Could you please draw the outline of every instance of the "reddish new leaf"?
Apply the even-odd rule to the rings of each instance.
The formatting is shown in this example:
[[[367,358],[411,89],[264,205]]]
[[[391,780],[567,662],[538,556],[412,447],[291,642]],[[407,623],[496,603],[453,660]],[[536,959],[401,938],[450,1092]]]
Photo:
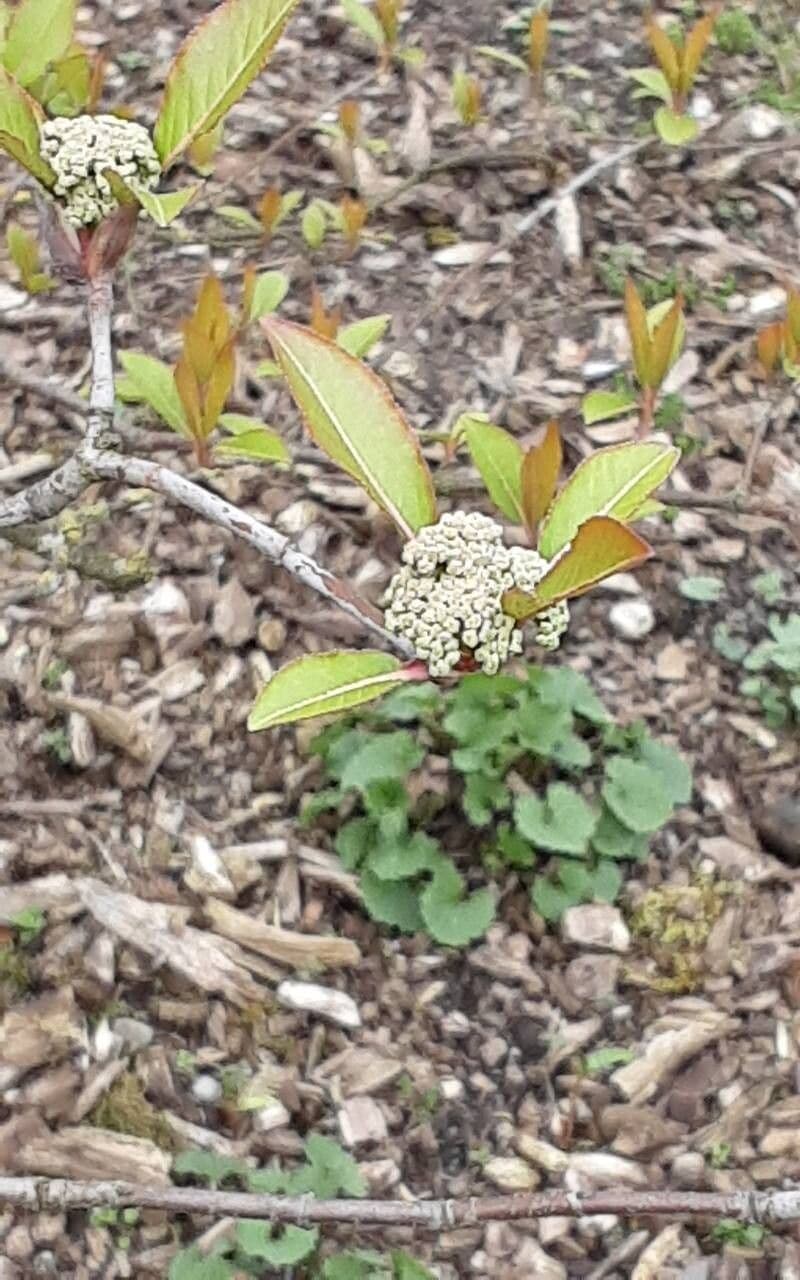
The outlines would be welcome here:
[[[521,471],[522,502],[525,524],[533,539],[539,523],[549,509],[555,495],[563,457],[561,439],[557,421],[552,421],[548,424],[544,438],[540,444],[529,449],[524,456]]]
[[[652,555],[652,550],[648,543],[628,527],[609,517],[593,517],[581,526],[569,547],[558,559],[537,585],[536,594],[532,595],[515,589],[503,597],[503,610],[519,620],[525,620],[563,599],[576,597],[612,574],[635,567]]]

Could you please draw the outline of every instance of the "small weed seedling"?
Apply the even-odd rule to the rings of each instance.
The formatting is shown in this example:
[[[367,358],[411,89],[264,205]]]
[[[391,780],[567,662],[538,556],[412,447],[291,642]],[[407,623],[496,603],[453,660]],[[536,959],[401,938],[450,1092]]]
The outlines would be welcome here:
[[[346,19],[376,46],[379,56],[380,69],[385,71],[395,59],[419,67],[424,60],[423,50],[415,47],[399,47],[400,21],[404,0],[375,0],[374,7],[357,0],[342,0],[342,6]]]
[[[640,389],[639,399],[630,390],[590,392],[582,402],[583,421],[588,425],[620,416],[639,409],[639,433],[644,436],[653,430],[659,390],[669,371],[680,355],[685,341],[685,320],[683,314],[683,298],[680,294],[672,300],[666,299],[647,310],[632,280],[628,277],[625,283],[625,311],[632,352],[634,373]]]
[[[479,122],[481,115],[482,92],[480,84],[476,78],[462,69],[455,69],[452,80],[452,101],[462,123],[468,127],[473,127]]]
[[[653,123],[661,139],[670,146],[686,145],[697,137],[698,125],[688,111],[689,96],[700,67],[703,55],[713,33],[716,20],[716,11],[700,19],[684,36],[682,32],[669,33],[652,18],[647,24],[647,37],[659,68],[639,68],[629,73],[639,86],[634,92],[634,97],[655,97],[663,103],[655,112]]]
[[[756,348],[758,359],[767,378],[773,374],[779,362],[787,376],[796,381],[800,378],[800,291],[790,285],[787,289],[786,314],[783,320],[774,322],[762,329],[757,335]]]
[[[526,48],[526,58],[496,46],[483,45],[476,47],[476,53],[511,67],[529,76],[532,87],[538,98],[543,98],[545,90],[545,70],[550,41],[550,18],[549,9],[545,4],[533,12],[527,29]]]
[[[219,1241],[210,1253],[191,1246],[181,1251],[172,1261],[167,1280],[233,1280],[242,1274],[264,1276],[303,1264],[303,1274],[318,1280],[432,1280],[430,1273],[410,1256],[399,1251],[386,1255],[367,1251],[345,1252],[323,1259],[319,1254],[319,1231],[290,1225],[276,1228],[267,1221],[239,1219],[234,1230]],[[335,1141],[315,1133],[306,1140],[304,1164],[290,1172],[277,1167],[255,1169],[244,1162],[203,1151],[187,1151],[176,1156],[172,1172],[180,1178],[191,1178],[214,1188],[236,1185],[246,1190],[270,1195],[309,1196],[326,1201],[341,1196],[357,1198],[365,1196],[365,1186],[356,1162]]]

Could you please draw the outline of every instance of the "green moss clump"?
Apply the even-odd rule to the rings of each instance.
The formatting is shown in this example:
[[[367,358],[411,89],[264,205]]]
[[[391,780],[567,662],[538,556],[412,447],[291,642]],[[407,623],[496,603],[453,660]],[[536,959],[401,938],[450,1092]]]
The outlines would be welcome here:
[[[30,971],[28,958],[19,947],[10,943],[0,947],[0,1012],[4,1010],[29,991],[31,983]]]
[[[150,1140],[165,1151],[172,1152],[176,1149],[175,1138],[167,1122],[154,1106],[147,1100],[138,1077],[130,1071],[120,1076],[90,1115],[91,1122],[98,1127],[112,1131]]]
[[[721,914],[732,889],[726,882],[715,882],[708,877],[699,877],[693,884],[686,886],[666,885],[648,892],[630,916],[629,924],[633,936],[650,942],[649,949],[662,974],[651,981],[652,988],[665,994],[684,994],[696,989],[702,978],[701,954],[714,924]]]

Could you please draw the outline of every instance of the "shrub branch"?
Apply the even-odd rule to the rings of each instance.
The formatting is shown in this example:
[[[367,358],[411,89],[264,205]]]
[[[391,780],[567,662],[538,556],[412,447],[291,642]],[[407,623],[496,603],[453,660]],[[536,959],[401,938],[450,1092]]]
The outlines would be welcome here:
[[[119,435],[115,427],[114,380],[111,330],[112,310],[112,283],[109,275],[101,275],[88,282],[88,313],[92,358],[91,384],[84,437],[73,455],[51,473],[0,504],[0,530],[42,522],[59,514],[97,480],[113,480],[135,487],[150,488],[244,540],[306,587],[328,600],[404,658],[414,657],[412,647],[383,627],[381,612],[354,590],[291,544],[290,540],[269,525],[186,478],[157,463],[118,453]],[[38,379],[16,377],[18,384],[41,396],[44,390]],[[70,394],[50,395],[53,402],[72,411],[78,407]],[[13,378],[17,371],[13,366],[6,370]]]

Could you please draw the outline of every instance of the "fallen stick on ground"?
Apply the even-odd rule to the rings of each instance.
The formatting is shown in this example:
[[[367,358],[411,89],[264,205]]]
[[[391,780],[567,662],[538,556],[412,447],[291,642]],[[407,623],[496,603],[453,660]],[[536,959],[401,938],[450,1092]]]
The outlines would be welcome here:
[[[611,1214],[622,1217],[681,1216],[727,1218],[775,1225],[800,1221],[800,1188],[758,1191],[709,1192],[633,1191],[628,1187],[584,1194],[560,1190],[455,1200],[388,1201],[376,1200],[317,1200],[310,1196],[288,1197],[188,1187],[141,1186],[117,1181],[82,1182],[41,1177],[0,1177],[0,1204],[36,1212],[99,1207],[159,1208],[174,1212],[257,1219],[302,1225],[348,1223],[363,1227],[409,1225],[434,1230],[493,1221],[517,1221],[543,1217]]]

